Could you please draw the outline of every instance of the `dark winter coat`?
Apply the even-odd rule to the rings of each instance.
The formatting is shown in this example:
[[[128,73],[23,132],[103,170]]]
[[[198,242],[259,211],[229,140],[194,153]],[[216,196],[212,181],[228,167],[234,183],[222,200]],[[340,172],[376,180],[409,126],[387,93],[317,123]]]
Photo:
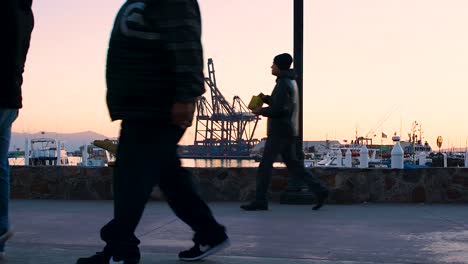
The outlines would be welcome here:
[[[22,107],[22,95],[21,88],[23,81],[23,75],[27,53],[29,48],[31,35],[34,25],[34,18],[31,8],[32,4],[32,0],[3,0],[0,18],[0,25],[2,25],[2,49],[0,49],[0,108],[18,109]]]
[[[124,119],[135,120],[154,119],[161,120],[170,120],[171,109],[175,102],[195,102],[196,98],[205,92],[203,70],[203,57],[201,41],[201,23],[199,7],[196,0],[129,0],[123,5],[116,18],[111,36],[108,50],[106,75],[107,85],[107,103],[112,120]]]
[[[280,71],[281,72],[276,81],[276,85],[273,90],[271,96],[266,96],[264,101],[269,105],[260,110],[261,115],[268,117],[267,128],[267,136],[271,136],[290,137],[298,135],[298,110],[299,106],[298,95],[298,88],[295,79],[295,74],[293,70]]]

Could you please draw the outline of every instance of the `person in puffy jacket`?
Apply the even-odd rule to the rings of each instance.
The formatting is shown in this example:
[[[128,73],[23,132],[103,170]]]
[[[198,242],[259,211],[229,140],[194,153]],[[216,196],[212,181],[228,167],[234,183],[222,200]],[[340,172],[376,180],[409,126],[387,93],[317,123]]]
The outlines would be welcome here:
[[[298,158],[296,154],[296,145],[298,133],[298,111],[299,107],[298,92],[294,71],[290,67],[293,60],[290,54],[284,53],[275,56],[271,67],[273,75],[277,77],[275,86],[270,96],[259,94],[260,98],[269,106],[265,107],[260,107],[251,111],[255,114],[264,116],[268,118],[267,125],[267,137],[262,158],[257,172],[256,185],[256,195],[255,200],[249,203],[241,205],[242,209],[247,211],[260,210],[268,210],[268,204],[267,193],[271,180],[273,163],[280,154],[287,167],[290,174],[296,182],[301,181],[306,183],[311,191],[316,194],[317,204],[312,208],[316,210],[323,206],[323,204],[328,195],[328,189],[314,176],[304,168],[303,164]]]

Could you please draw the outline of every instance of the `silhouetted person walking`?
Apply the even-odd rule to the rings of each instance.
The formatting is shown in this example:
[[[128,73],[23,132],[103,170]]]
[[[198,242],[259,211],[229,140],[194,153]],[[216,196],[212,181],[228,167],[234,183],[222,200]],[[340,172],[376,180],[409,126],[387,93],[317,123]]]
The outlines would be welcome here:
[[[2,26],[2,48],[0,48],[0,136],[0,260],[5,254],[5,242],[14,234],[10,227],[9,218],[10,188],[10,176],[8,158],[8,151],[10,143],[12,125],[18,116],[20,107],[22,109],[22,92],[23,74],[27,55],[29,48],[31,35],[34,25],[34,19],[31,7],[32,5],[32,0],[6,0],[1,3],[2,9],[2,14],[0,17],[0,23]]]
[[[289,54],[283,53],[275,57],[271,67],[272,71],[272,75],[277,76],[276,85],[273,90],[271,96],[260,94],[261,99],[269,106],[252,110],[254,114],[268,117],[267,130],[267,137],[262,158],[257,172],[256,185],[256,195],[255,200],[247,204],[241,205],[241,209],[249,211],[256,210],[268,210],[268,204],[267,193],[271,180],[273,164],[280,154],[287,167],[290,174],[296,182],[301,181],[305,182],[311,191],[315,193],[317,200],[317,204],[312,208],[315,210],[319,209],[323,204],[328,195],[328,190],[320,181],[304,168],[303,164],[298,158],[296,152],[296,145],[298,133],[298,89],[296,84],[294,71],[290,69],[293,59]]]
[[[158,185],[175,214],[193,229],[195,246],[178,254],[181,260],[198,260],[214,253],[228,245],[229,241],[224,227],[215,220],[210,209],[194,189],[191,173],[183,168],[177,155],[177,146],[178,142],[193,119],[196,98],[204,93],[203,58],[201,39],[201,25],[199,7],[196,0],[128,0],[118,13],[110,39],[107,60],[107,103],[112,120],[122,120],[119,143],[113,177],[114,209],[114,218],[101,229],[101,237],[106,243],[104,250],[88,258],[78,259],[77,264],[96,264],[107,263],[111,260],[126,264],[138,263],[140,259],[139,240],[134,234],[154,185]]]

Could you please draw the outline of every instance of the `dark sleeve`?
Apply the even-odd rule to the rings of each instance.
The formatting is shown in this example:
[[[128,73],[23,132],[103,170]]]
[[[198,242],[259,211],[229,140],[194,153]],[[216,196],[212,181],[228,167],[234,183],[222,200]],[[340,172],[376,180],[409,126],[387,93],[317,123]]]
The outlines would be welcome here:
[[[260,114],[264,116],[269,117],[276,118],[286,116],[290,112],[291,104],[291,96],[287,89],[288,89],[286,85],[281,82],[279,82],[275,88],[270,98],[270,102],[268,107],[261,108]]]
[[[1,65],[0,67],[1,71],[0,75],[2,85],[13,85],[15,73],[15,59],[16,49],[19,45],[18,40],[19,40],[18,33],[18,26],[19,5],[17,0],[5,0],[4,9],[2,6],[2,11],[0,17],[0,22],[3,27],[2,40],[3,46],[0,50],[0,61]]]
[[[160,31],[165,51],[169,58],[170,67],[173,74],[173,81],[175,92],[175,98],[177,102],[194,102],[196,98],[205,92],[203,70],[203,53],[201,41],[201,21],[199,7],[196,0],[147,0],[147,9],[158,9],[157,13],[160,15],[151,22],[156,24]]]
[[[263,102],[269,105],[271,100],[271,96],[267,95],[265,95],[262,100],[263,100]]]

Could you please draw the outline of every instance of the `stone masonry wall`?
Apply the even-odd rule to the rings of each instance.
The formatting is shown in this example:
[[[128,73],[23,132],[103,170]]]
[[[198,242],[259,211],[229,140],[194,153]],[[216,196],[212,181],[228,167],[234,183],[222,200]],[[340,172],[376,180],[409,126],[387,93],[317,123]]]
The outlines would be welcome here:
[[[440,203],[468,202],[468,168],[435,168],[413,169],[368,169],[346,168],[311,168],[311,172],[321,178],[331,189],[329,203],[348,204],[366,202],[389,202]],[[112,168],[106,167],[97,168],[70,166],[57,167],[51,166],[11,166],[11,198],[26,199],[112,199]],[[202,195],[207,201],[245,201],[254,198],[256,168],[188,168],[192,172]],[[288,177],[286,168],[276,168],[273,172],[270,197],[272,201],[278,201],[287,184]],[[158,200],[164,198],[156,186],[152,194],[152,198]]]

